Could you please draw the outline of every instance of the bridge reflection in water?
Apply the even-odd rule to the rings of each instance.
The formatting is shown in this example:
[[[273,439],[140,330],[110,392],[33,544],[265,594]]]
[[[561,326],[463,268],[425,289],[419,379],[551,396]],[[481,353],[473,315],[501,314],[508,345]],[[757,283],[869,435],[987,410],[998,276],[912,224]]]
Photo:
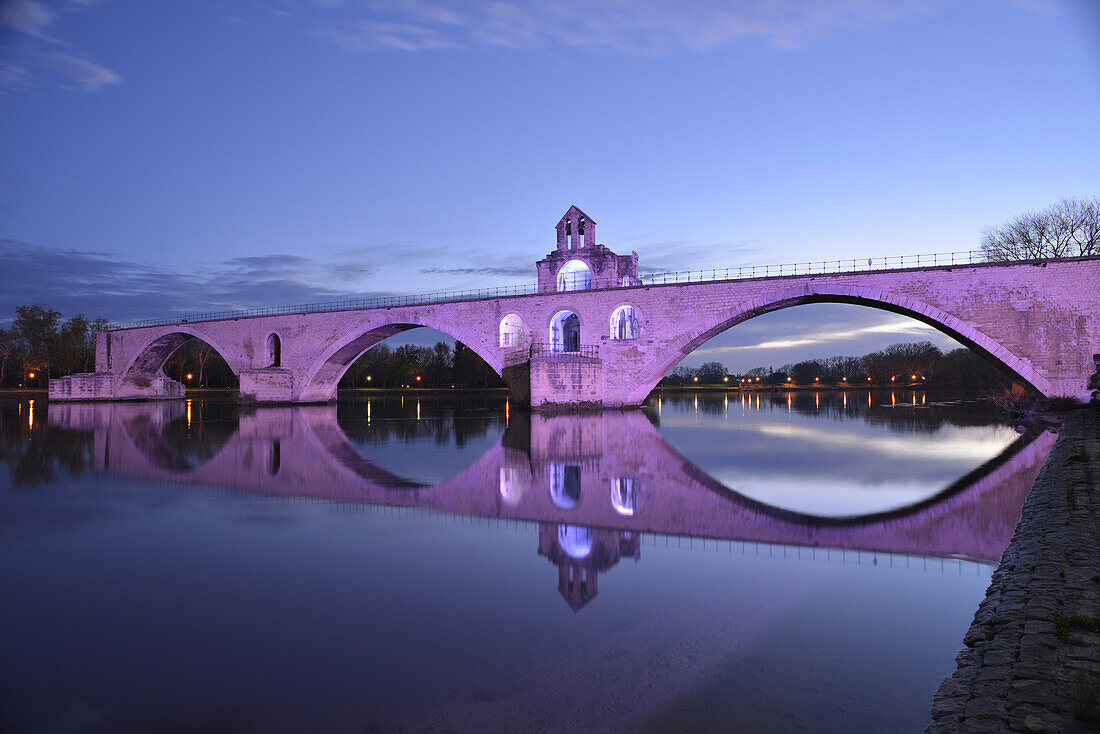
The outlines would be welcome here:
[[[227,410],[216,422],[197,414],[220,408],[192,400],[166,403],[51,404],[47,417],[50,426],[94,434],[94,466],[97,473],[180,483],[224,487],[247,493],[426,510],[469,517],[537,523],[539,552],[558,568],[558,591],[575,611],[598,594],[598,577],[627,556],[639,561],[644,533],[734,542],[954,558],[995,564],[1011,537],[1022,502],[1054,443],[1053,434],[1021,436],[997,456],[926,500],[886,512],[848,517],[819,517],[770,506],[732,491],[685,458],[659,432],[645,412],[639,410],[553,416],[510,412],[503,437],[463,472],[432,484],[394,474],[364,455],[338,421],[336,406],[269,407],[246,411]],[[178,441],[181,425],[187,433],[204,432],[201,441]]]

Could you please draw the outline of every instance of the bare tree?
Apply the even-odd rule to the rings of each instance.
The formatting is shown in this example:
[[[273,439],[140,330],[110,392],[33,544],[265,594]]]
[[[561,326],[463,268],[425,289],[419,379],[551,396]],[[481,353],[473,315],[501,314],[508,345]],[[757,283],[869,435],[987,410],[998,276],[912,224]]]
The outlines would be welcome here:
[[[198,347],[196,354],[196,359],[198,363],[198,382],[200,387],[204,387],[204,374],[206,365],[211,358],[216,354],[215,350],[205,342],[199,340]]]
[[[1001,225],[985,228],[980,235],[980,247],[987,260],[998,261],[1100,255],[1100,198],[1083,199],[1065,198],[1041,211],[1024,213]]]

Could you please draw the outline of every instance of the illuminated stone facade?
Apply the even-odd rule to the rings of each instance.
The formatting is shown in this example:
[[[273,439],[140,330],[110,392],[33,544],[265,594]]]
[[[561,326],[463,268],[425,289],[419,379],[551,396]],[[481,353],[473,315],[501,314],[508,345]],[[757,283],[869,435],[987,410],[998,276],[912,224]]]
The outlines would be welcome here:
[[[186,340],[197,336],[217,350],[240,379],[241,392],[261,402],[324,402],[334,399],[340,378],[361,354],[390,336],[419,326],[432,327],[463,342],[503,376],[517,400],[537,406],[582,403],[614,407],[640,404],[660,379],[703,342],[744,320],[800,304],[830,302],[864,305],[914,317],[960,340],[1047,396],[1065,395],[1087,400],[1100,349],[1100,258],[950,265],[906,269],[645,285],[620,285],[637,281],[637,255],[621,256],[595,244],[594,222],[573,206],[558,224],[558,249],[539,263],[539,293],[382,308],[242,317],[100,332],[97,342],[97,373],[51,381],[50,396],[54,400],[164,398],[183,394],[161,371],[166,360]],[[589,267],[591,279],[586,289],[558,290],[557,275],[564,263],[580,259]],[[279,344],[278,367],[273,362],[273,343]],[[629,319],[620,318],[628,306]]]

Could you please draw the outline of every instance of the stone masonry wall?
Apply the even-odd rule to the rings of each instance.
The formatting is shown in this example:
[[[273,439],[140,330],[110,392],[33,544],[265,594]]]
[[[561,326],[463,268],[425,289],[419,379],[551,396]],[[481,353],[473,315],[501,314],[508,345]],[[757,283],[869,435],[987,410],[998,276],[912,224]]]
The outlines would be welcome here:
[[[267,339],[274,332],[282,342],[282,368],[293,374],[292,401],[324,401],[334,397],[337,383],[353,360],[379,341],[407,328],[427,325],[464,342],[500,373],[507,352],[517,351],[517,345],[499,346],[499,324],[506,315],[517,314],[523,321],[523,347],[549,342],[549,322],[556,312],[567,309],[579,316],[581,345],[597,346],[602,366],[599,397],[606,406],[639,404],[655,384],[698,345],[731,326],[762,313],[808,302],[850,302],[906,313],[933,324],[990,353],[1047,395],[1089,396],[1088,381],[1095,368],[1094,355],[1100,354],[1100,257],[1049,262],[996,264],[646,286],[491,298],[472,301],[333,312],[299,313],[168,325],[105,333],[97,351],[97,371],[111,375],[106,397],[138,396],[154,375],[133,373],[160,368],[147,354],[165,352],[164,344],[173,334],[200,337],[217,350],[235,372],[268,368]],[[640,338],[625,342],[610,339],[610,315],[620,305],[632,305],[640,315]],[[532,380],[532,402],[558,401],[553,394],[539,395]]]
[[[1024,505],[1022,517],[964,640],[965,648],[957,655],[957,670],[942,683],[932,702],[932,722],[925,734],[976,732],[1100,732],[1100,471],[1100,411],[1090,409],[1068,419],[1050,457],[1036,481]]]

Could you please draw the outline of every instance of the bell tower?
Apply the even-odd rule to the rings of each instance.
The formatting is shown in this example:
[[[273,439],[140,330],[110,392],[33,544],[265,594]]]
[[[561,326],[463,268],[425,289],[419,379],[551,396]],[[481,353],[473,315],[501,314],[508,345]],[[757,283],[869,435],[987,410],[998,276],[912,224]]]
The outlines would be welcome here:
[[[638,278],[638,256],[635,251],[630,255],[618,255],[603,245],[596,242],[595,233],[596,221],[573,204],[566,212],[556,225],[556,248],[545,258],[536,263],[538,271],[538,289],[540,293],[623,287],[641,284]]]
[[[594,246],[596,244],[595,235],[596,222],[589,217],[573,204],[567,211],[556,226],[557,238],[557,251],[567,251],[578,250]]]

